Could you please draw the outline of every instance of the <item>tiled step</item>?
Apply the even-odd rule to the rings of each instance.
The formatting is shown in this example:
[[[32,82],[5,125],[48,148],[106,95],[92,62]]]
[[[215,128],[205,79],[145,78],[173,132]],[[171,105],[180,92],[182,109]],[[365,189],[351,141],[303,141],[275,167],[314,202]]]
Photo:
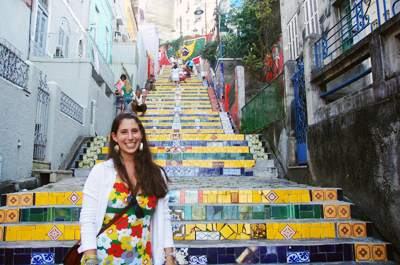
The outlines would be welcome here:
[[[299,263],[294,261],[302,258],[306,263],[319,264],[352,265],[369,264],[396,265],[396,263],[387,260],[392,258],[391,245],[377,240],[355,238],[346,241],[334,239],[317,240],[305,242],[301,240],[279,240],[273,243],[269,240],[268,243],[262,240],[253,241],[249,240],[241,240],[228,245],[226,242],[213,241],[211,246],[209,242],[193,241],[177,241],[175,244],[178,264],[200,264],[200,260],[204,264],[240,264],[249,263],[256,264]],[[37,241],[26,242],[22,247],[20,242],[0,242],[0,261],[6,262],[0,264],[14,264],[18,265],[27,264],[31,264],[32,259],[44,260],[45,258],[51,264],[61,264],[62,259],[72,245],[76,243],[75,241],[40,241],[40,248]]]
[[[194,204],[180,204],[170,203],[172,221],[186,221],[190,220],[205,221],[212,221],[251,220],[286,220],[309,219],[350,219],[354,210],[354,205],[347,203],[336,201],[338,202],[324,204],[320,203],[294,204],[273,205],[267,204],[240,204],[216,204],[201,206]],[[40,207],[41,206],[30,207],[4,207],[0,208],[0,224],[3,225],[10,223],[45,222],[62,222],[79,221],[81,205],[60,205],[56,206]]]
[[[206,241],[233,240],[258,240],[262,239],[275,240],[294,239],[337,238],[364,238],[372,236],[372,224],[368,222],[364,222],[355,220],[331,220],[321,219],[319,220],[243,220],[219,222],[203,221],[172,221],[172,227],[174,240]],[[80,240],[80,227],[79,222],[65,222],[44,222],[8,223],[0,228],[0,237],[4,237],[1,241],[13,241],[74,240]]]

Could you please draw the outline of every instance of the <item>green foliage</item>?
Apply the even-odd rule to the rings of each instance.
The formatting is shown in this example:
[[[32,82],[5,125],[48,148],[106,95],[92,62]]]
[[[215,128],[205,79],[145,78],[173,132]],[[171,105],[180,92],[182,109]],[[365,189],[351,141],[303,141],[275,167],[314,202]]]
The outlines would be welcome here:
[[[211,65],[215,65],[215,63],[217,59],[217,53],[218,45],[217,41],[214,41],[206,43],[202,50],[200,51],[200,55],[201,55],[203,59],[207,59],[210,63]]]
[[[245,66],[255,78],[265,80],[266,55],[272,50],[273,46],[279,39],[281,34],[280,17],[280,11],[279,0],[269,0],[265,1],[255,0],[244,0],[242,6],[231,10],[228,17],[228,22],[236,27],[238,34],[231,32],[225,37],[221,39],[224,43],[224,49],[221,54],[225,57],[243,57]]]

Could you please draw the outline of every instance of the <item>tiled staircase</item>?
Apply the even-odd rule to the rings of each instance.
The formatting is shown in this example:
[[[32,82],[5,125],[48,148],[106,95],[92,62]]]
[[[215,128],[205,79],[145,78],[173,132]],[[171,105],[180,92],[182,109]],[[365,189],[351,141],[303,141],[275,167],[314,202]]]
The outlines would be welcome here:
[[[194,81],[183,84],[180,90],[174,90],[165,75],[159,78],[156,91],[149,93],[146,100],[148,107],[146,115],[139,117],[146,129],[155,160],[166,169],[173,182],[170,186],[170,206],[178,264],[256,264],[285,263],[348,264],[366,261],[370,263],[389,264],[392,256],[391,245],[372,238],[371,223],[354,219],[355,205],[343,201],[342,189],[310,187],[277,178],[277,171],[269,154],[265,153],[265,148],[258,135],[244,135],[234,134],[228,114],[214,111],[219,110],[212,89],[203,88],[200,82]],[[0,218],[0,264],[59,264],[68,249],[80,236],[79,218],[84,178],[92,166],[104,160],[108,151],[108,137],[96,137],[84,145],[73,166],[75,178],[42,187],[34,191],[3,195],[1,199]]]

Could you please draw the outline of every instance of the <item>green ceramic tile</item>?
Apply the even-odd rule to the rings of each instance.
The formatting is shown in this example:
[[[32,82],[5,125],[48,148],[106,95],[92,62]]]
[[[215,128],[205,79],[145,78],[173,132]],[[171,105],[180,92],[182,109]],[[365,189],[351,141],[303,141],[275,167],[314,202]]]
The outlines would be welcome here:
[[[313,219],[314,217],[314,213],[312,212],[306,212],[304,211],[300,213],[300,219]]]
[[[321,218],[322,218],[322,205],[314,205],[314,218],[318,219]]]
[[[72,211],[72,221],[79,221],[80,215],[80,209],[82,208],[73,208]]]
[[[299,219],[300,217],[300,209],[299,205],[294,205],[295,217],[295,219]]]
[[[30,213],[30,209],[21,209],[20,212],[21,218],[20,216],[21,220],[19,221],[24,222],[29,222]]]
[[[239,213],[251,213],[253,211],[252,206],[246,206],[240,205],[242,206],[238,206],[238,209]]]
[[[30,214],[43,214],[44,212],[44,208],[31,208],[30,210]]]
[[[193,206],[192,209],[192,220],[206,220],[206,206]]]
[[[42,222],[46,221],[43,214],[30,214],[29,219],[30,222]]]
[[[314,205],[313,205],[307,204],[309,205],[300,205],[300,211],[314,211]]]
[[[253,208],[253,213],[256,212],[264,212],[265,209],[263,205],[254,205],[252,206]]]
[[[223,207],[222,218],[224,220],[232,220],[232,206],[225,206]]]
[[[239,220],[250,220],[251,218],[251,214],[249,213],[239,213]]]
[[[253,212],[252,214],[252,218],[255,220],[264,220],[265,218],[265,213],[263,212]]]
[[[58,221],[58,220],[71,221],[72,219],[72,208],[67,208],[67,207],[65,208],[55,208],[54,213],[55,211],[55,220]]]
[[[239,218],[238,206],[231,206],[232,208],[232,220],[238,220]]]
[[[265,218],[267,219],[271,219],[271,206],[269,205],[265,205]]]
[[[287,206],[272,206],[271,209],[271,213],[272,219],[287,219],[288,215],[288,211]]]

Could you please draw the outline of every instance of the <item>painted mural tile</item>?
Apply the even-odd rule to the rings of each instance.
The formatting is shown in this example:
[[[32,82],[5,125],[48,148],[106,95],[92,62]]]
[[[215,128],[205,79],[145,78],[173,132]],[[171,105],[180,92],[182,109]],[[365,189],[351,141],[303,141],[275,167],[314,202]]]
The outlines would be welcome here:
[[[11,207],[15,207],[20,206],[20,198],[19,194],[7,194],[7,201],[6,206]]]
[[[192,220],[206,220],[206,206],[193,206],[192,209]]]
[[[236,258],[236,263],[241,264],[258,264],[260,261],[259,255],[258,255],[255,253],[249,248],[244,248],[244,249],[240,255]],[[254,247],[257,248],[258,250],[258,247]]]
[[[371,253],[371,249],[369,244],[355,244],[355,251],[356,261],[370,261],[372,257]]]
[[[180,191],[178,190],[170,190],[168,193],[169,199],[169,203],[180,203]]]
[[[5,220],[8,224],[9,223],[19,222],[19,209],[7,209],[6,212],[6,216]]]
[[[48,253],[31,253],[31,264],[54,264],[55,260],[55,254],[52,252]]]
[[[324,194],[325,196],[324,190],[312,190],[312,201],[324,201],[325,199]]]
[[[338,218],[343,219],[350,219],[351,217],[351,210],[350,205],[339,205],[338,204],[337,209]]]
[[[353,223],[352,226],[353,236],[356,237],[367,237],[366,224],[364,223]]]
[[[351,223],[338,223],[337,226],[338,236],[341,237],[351,237],[353,233],[352,231],[352,227]]]
[[[32,193],[24,193],[22,194],[21,194],[20,198],[20,202],[21,206],[32,206],[34,201],[34,194]]]
[[[303,252],[287,252],[287,263],[291,264],[292,263],[309,263],[310,261],[310,253],[307,251]]]
[[[329,205],[327,204],[323,206],[324,208],[324,218],[329,219],[337,218],[337,212],[336,205]]]
[[[292,239],[296,233],[296,231],[288,225],[286,225],[286,227],[279,233],[286,239]]]
[[[264,224],[251,224],[251,238],[254,239],[266,239],[266,233],[267,233],[266,229],[266,225]]]
[[[338,190],[325,190],[325,200],[328,201],[334,201],[338,200],[337,191]]]
[[[384,244],[373,244],[371,249],[372,253],[372,261],[386,261],[387,259],[387,252],[386,245]]]
[[[0,223],[1,223],[5,222],[6,218],[6,214],[5,209],[0,209]]]

